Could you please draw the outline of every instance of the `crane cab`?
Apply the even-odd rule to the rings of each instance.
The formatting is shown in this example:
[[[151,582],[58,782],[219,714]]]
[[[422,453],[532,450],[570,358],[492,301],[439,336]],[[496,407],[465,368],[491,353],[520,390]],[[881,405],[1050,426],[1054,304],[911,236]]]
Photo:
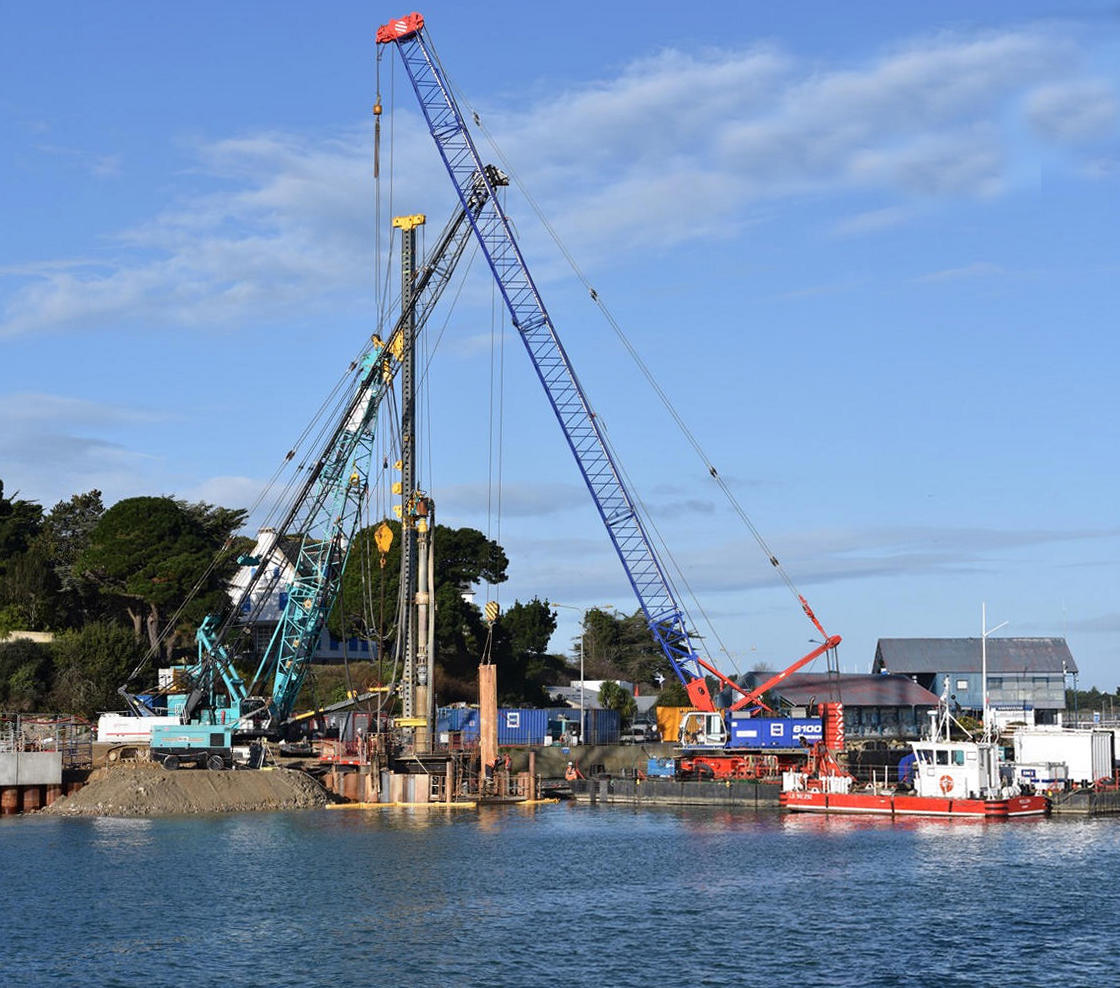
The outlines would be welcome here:
[[[685,714],[681,721],[679,733],[679,744],[683,747],[695,748],[700,747],[721,748],[726,746],[728,741],[727,727],[722,714],[718,712],[707,712],[693,711]]]

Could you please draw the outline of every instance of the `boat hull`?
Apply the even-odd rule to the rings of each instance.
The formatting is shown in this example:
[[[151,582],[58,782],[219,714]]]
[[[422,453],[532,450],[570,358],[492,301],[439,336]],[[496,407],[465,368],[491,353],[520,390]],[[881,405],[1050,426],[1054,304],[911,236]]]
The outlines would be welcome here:
[[[780,805],[789,812],[829,813],[892,816],[962,817],[992,819],[1006,819],[1030,816],[1043,816],[1049,812],[1049,800],[1043,796],[1021,796],[993,799],[948,798],[897,794],[853,793],[829,793],[818,791],[787,791],[780,794]]]

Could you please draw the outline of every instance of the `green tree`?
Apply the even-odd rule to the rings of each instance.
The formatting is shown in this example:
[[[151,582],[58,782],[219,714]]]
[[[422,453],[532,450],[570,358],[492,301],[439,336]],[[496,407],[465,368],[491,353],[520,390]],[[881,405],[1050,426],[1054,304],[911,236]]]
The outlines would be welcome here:
[[[11,498],[5,498],[3,492],[3,482],[0,480],[0,575],[5,572],[9,561],[14,557],[26,551],[42,526],[42,510],[39,504],[29,501],[16,499],[15,495]]]
[[[664,706],[687,707],[692,705],[684,685],[678,678],[674,677],[666,681],[658,695],[657,706]]]
[[[477,670],[488,636],[480,607],[463,599],[463,592],[482,582],[497,583],[505,581],[508,558],[501,546],[475,529],[436,525],[433,532],[436,623],[436,654],[435,689],[442,702],[477,697]],[[398,521],[386,521],[393,535],[391,546],[383,558],[377,547],[374,533],[378,526],[368,527],[355,534],[338,599],[327,623],[332,634],[341,638],[357,635],[378,645],[386,680],[394,674],[391,665],[397,632],[401,553],[401,527]]]
[[[14,608],[14,613],[19,615],[21,627],[30,630],[47,630],[54,625],[54,620],[61,607],[60,584],[50,559],[36,539],[31,547],[8,560],[5,572],[0,577],[0,605]]]
[[[91,534],[105,511],[100,491],[95,489],[82,494],[75,494],[69,500],[57,502],[47,514],[36,542],[48,559],[58,584],[57,609],[58,623],[67,626],[77,626],[104,614],[108,606],[98,592],[96,584],[75,569],[75,563],[88,544]]]
[[[233,565],[234,548],[230,543],[232,532],[221,533],[219,525],[207,522],[225,509],[216,509],[206,504],[189,508],[169,497],[139,497],[122,500],[104,513],[89,536],[89,543],[76,560],[76,569],[97,583],[103,593],[116,600],[132,622],[135,637],[139,640],[145,633],[152,649],[162,646],[165,658],[170,656],[178,636],[186,627],[164,628],[170,616],[190,601],[190,606],[183,616],[189,621],[198,621],[207,611],[224,606],[224,579]],[[223,516],[227,524],[244,517],[243,511]]]
[[[3,495],[3,482],[0,480],[0,606],[4,611],[3,623],[31,629],[41,629],[47,626],[55,589],[43,571],[44,563],[41,553],[33,553],[31,549],[42,526],[42,509],[37,503]]]
[[[617,679],[642,684],[652,683],[657,672],[664,669],[667,663],[661,650],[649,629],[643,613],[639,610],[630,615],[623,615],[592,607],[586,613],[583,628],[584,670],[588,678]]]
[[[57,709],[91,718],[99,712],[121,708],[122,704],[117,691],[143,656],[143,651],[131,630],[123,625],[110,622],[96,622],[63,633],[54,640],[55,670],[52,700]]]
[[[22,638],[0,644],[0,707],[17,710],[23,712],[43,708],[53,673],[53,654],[50,646]]]
[[[633,695],[618,683],[613,681],[604,681],[600,687],[598,699],[601,705],[607,709],[618,711],[624,725],[631,721],[637,710],[637,703]]]
[[[534,597],[524,604],[517,600],[506,612],[501,619],[509,634],[511,646],[514,653],[532,656],[540,656],[546,653],[548,644],[556,628],[557,622],[556,615],[547,600],[543,601],[538,597]]]
[[[493,658],[498,667],[499,693],[505,705],[547,705],[549,701],[547,687],[564,678],[570,678],[571,671],[566,658],[547,653],[547,647],[556,627],[556,615],[549,603],[536,597],[525,603],[517,601],[500,617],[494,628]]]

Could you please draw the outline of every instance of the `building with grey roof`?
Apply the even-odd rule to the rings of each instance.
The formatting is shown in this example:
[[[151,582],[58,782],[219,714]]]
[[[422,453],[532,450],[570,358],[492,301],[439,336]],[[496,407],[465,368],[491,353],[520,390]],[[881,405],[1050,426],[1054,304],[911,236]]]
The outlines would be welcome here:
[[[1066,705],[1065,693],[1068,677],[1077,673],[1077,667],[1064,638],[1004,638],[988,637],[987,642],[987,681],[989,704],[1001,721],[1022,720],[1028,723],[1058,724]],[[983,705],[981,682],[982,660],[982,640],[978,638],[885,638],[878,641],[873,667],[874,674],[888,673],[908,677],[921,687],[939,696],[943,694],[967,713],[979,715]]]
[[[939,698],[907,676],[879,674],[875,675],[857,674],[793,673],[775,689],[784,702],[796,708],[804,706],[806,714],[813,715],[815,704],[835,700],[843,703],[845,736],[850,739],[879,738],[918,738],[930,726],[929,712],[937,707]]]

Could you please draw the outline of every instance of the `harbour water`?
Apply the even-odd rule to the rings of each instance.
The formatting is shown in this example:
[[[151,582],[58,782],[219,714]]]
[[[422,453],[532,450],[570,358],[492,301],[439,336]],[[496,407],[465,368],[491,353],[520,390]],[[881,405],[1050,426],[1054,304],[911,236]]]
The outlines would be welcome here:
[[[0,822],[0,984],[114,987],[138,985],[458,985],[545,986],[850,985],[870,986],[1101,985],[1116,982],[1116,925],[1120,910],[1120,827],[1114,819],[898,822],[697,809],[633,809],[562,805],[471,811],[323,811],[162,819],[16,818]]]

